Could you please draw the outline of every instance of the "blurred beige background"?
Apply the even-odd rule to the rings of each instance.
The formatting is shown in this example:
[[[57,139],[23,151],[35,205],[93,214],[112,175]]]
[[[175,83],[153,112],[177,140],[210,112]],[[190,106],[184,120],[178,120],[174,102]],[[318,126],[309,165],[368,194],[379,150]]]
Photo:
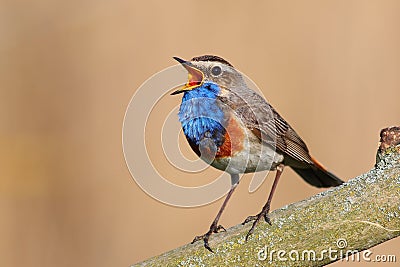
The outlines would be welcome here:
[[[217,54],[227,59],[256,82],[273,105],[291,124],[305,140],[316,157],[338,175],[347,180],[373,167],[380,128],[400,124],[400,1],[261,1],[234,3],[227,1],[169,1],[164,3],[153,1],[16,1],[2,0],[0,12],[0,266],[126,266],[190,242],[194,236],[205,232],[220,206],[221,200],[205,207],[185,209],[164,205],[145,194],[132,179],[125,164],[121,144],[122,124],[125,110],[135,90],[151,75],[175,63],[172,56],[187,58],[207,53]],[[256,193],[248,194],[249,179],[244,179],[232,199],[220,222],[226,226],[236,225],[249,215],[260,211],[271,185],[271,178]],[[273,203],[273,209],[308,197],[321,191],[307,185],[291,171],[285,171]],[[400,262],[400,240],[393,240],[372,249],[375,254],[395,254]],[[170,101],[177,105],[179,98],[171,96]],[[351,266],[367,266],[347,262]],[[347,265],[339,262],[335,266]]]

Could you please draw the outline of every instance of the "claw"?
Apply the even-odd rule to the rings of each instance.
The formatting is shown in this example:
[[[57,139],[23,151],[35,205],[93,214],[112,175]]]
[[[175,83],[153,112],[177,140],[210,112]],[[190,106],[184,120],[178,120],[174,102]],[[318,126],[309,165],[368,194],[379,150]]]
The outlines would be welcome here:
[[[214,231],[214,233],[225,232],[226,232],[226,230],[222,225],[218,225]]]
[[[271,221],[268,215],[269,213],[268,214],[269,209],[263,209],[260,213],[254,216],[250,216],[246,218],[246,220],[241,224],[243,225],[251,221],[254,221],[249,231],[246,235],[245,239],[246,243],[248,239],[251,234],[253,233],[256,226],[262,217],[263,217],[268,224],[272,226]]]
[[[212,232],[210,228],[210,232],[209,230],[206,234],[200,236],[196,236],[191,243],[192,244],[200,240],[203,240],[204,242],[204,247],[209,250],[209,251],[213,253],[212,249],[210,247],[208,242],[209,238],[213,231]]]
[[[225,232],[226,232],[226,229],[221,225],[216,226],[215,224],[211,225],[210,230],[206,233],[204,235],[196,236],[191,243],[192,244],[200,240],[203,240],[204,242],[204,247],[211,252],[214,253],[214,252],[209,245],[208,241],[210,236],[214,233]]]
[[[245,242],[247,242],[250,235],[253,233],[254,229],[253,226],[246,235],[245,240]]]
[[[208,239],[206,240],[204,240],[204,247],[212,253],[214,253],[214,252],[211,248],[208,243]]]
[[[256,220],[257,216],[249,216],[245,219],[246,220],[242,222],[242,225],[244,225],[251,221]]]
[[[266,221],[271,227],[272,225],[271,221],[268,215],[268,213],[264,214],[265,223]]]
[[[203,236],[196,236],[191,243],[192,244],[193,244],[198,241],[204,238],[205,235],[201,235]]]

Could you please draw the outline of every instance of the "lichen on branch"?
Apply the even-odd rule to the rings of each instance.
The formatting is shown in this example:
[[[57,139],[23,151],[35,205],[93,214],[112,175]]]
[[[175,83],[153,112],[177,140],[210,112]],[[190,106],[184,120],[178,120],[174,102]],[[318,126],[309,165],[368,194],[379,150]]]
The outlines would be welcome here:
[[[400,127],[391,127],[382,130],[379,151],[378,149],[376,166],[368,172],[348,181],[342,185],[316,195],[310,198],[273,211],[270,215],[272,226],[266,223],[260,223],[251,237],[245,243],[245,237],[250,225],[243,226],[239,225],[232,227],[225,232],[213,235],[210,244],[216,253],[210,252],[204,248],[202,243],[188,244],[140,263],[134,266],[322,266],[339,259],[367,249],[400,235]]]

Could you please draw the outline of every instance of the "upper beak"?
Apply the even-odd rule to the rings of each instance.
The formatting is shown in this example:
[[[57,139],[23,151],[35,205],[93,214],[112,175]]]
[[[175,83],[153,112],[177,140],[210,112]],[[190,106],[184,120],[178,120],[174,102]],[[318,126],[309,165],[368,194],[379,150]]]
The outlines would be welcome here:
[[[173,95],[178,94],[187,91],[191,90],[201,85],[203,81],[204,77],[204,74],[200,70],[193,66],[194,65],[190,62],[177,57],[173,57],[175,60],[182,64],[182,65],[188,72],[188,82],[183,86],[179,86],[179,88],[172,93],[170,94]]]

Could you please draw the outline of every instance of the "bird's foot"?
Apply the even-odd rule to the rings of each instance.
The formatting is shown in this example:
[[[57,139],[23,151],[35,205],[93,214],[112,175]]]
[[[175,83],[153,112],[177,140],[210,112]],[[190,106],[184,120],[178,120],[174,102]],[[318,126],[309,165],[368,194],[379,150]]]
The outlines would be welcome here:
[[[258,214],[254,216],[250,216],[246,218],[246,220],[241,224],[244,225],[250,221],[254,221],[251,228],[247,234],[245,240],[247,241],[249,236],[253,233],[256,226],[262,217],[263,217],[268,224],[272,225],[270,219],[268,215],[269,213],[269,208],[267,209],[263,208],[263,210]]]
[[[262,212],[256,215],[249,216],[245,219],[246,220],[242,222],[242,225],[244,225],[248,223],[249,222],[257,220],[263,216],[264,216],[265,221],[269,224],[272,225],[270,219],[268,215],[268,213],[262,214],[264,212]]]
[[[203,240],[204,242],[204,247],[208,250],[213,253],[213,251],[209,245],[208,241],[210,236],[214,233],[218,233],[222,231],[226,232],[226,230],[222,225],[218,225],[213,223],[210,227],[209,231],[206,233],[202,235],[198,236],[195,237],[191,243],[192,244],[200,240]]]
[[[244,225],[248,223],[249,222],[253,221],[257,219],[257,215],[250,215],[252,216],[248,216],[242,223],[242,225]]]

